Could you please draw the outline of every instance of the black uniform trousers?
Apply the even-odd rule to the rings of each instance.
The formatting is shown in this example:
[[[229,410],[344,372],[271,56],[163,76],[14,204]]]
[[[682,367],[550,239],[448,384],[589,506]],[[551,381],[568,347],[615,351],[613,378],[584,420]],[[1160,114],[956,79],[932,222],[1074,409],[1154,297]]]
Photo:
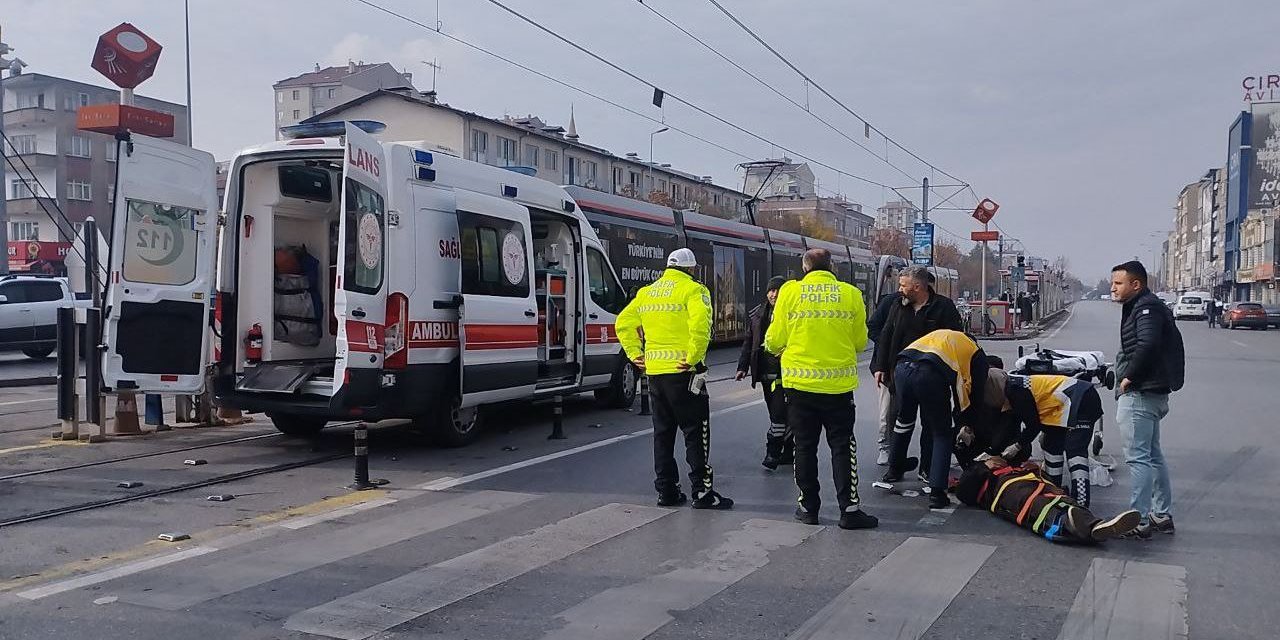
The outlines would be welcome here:
[[[855,406],[852,392],[836,394],[825,394],[786,389],[788,425],[795,437],[794,475],[800,492],[799,503],[807,512],[816,513],[821,506],[817,451],[822,429],[826,430],[826,439],[831,452],[833,480],[838,502],[842,513],[849,508],[859,506],[856,441],[854,437]]]
[[[891,444],[890,463],[892,469],[902,469],[905,465],[906,455],[918,415],[926,439],[932,443],[931,447],[922,447],[922,464],[929,464],[927,470],[931,491],[946,492],[951,464],[953,438],[951,406],[952,402],[952,385],[935,364],[925,361],[899,360],[894,375],[899,408]]]
[[[1090,477],[1089,448],[1093,437],[1095,424],[1103,415],[1100,396],[1096,388],[1090,387],[1082,394],[1069,419],[1067,428],[1048,426],[1043,428],[1042,448],[1044,452],[1045,474],[1049,480],[1065,490],[1079,505],[1087,508],[1090,504]],[[1064,461],[1069,475],[1064,474]]]
[[[766,438],[766,450],[771,456],[780,457],[794,450],[795,444],[794,434],[788,423],[786,398],[784,390],[777,380],[767,380],[761,381],[764,397],[770,420],[770,425]]]
[[[690,393],[689,387],[693,371],[679,373],[650,375],[649,380],[654,438],[655,487],[659,493],[674,491],[679,485],[679,471],[674,455],[675,442],[677,430],[684,433],[686,461],[689,467],[690,484],[695,497],[712,490],[713,474],[709,462],[710,433],[709,428],[709,397],[704,387],[700,394]]]

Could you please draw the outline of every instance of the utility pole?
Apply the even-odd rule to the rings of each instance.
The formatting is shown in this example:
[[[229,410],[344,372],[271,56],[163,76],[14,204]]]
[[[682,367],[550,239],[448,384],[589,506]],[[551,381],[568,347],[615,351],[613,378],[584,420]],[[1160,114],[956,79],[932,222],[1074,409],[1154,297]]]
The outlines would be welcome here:
[[[921,222],[928,223],[929,221],[929,181],[927,177],[923,179],[922,186],[922,199]]]
[[[184,0],[184,16],[186,67],[186,106],[187,142],[188,146],[194,147],[192,128],[193,117],[192,110],[191,67],[190,29],[189,16],[189,0]]]
[[[10,70],[10,78],[21,73],[22,68],[26,66],[19,58],[8,59],[3,57],[14,50],[4,42],[0,36],[0,77],[2,77],[4,68]],[[0,247],[7,247],[9,224],[7,212],[7,193],[0,192],[0,242]],[[0,145],[4,139],[4,91],[0,87]],[[0,274],[9,274],[7,259],[0,262]],[[7,174],[7,170],[5,166],[0,165],[0,178]],[[5,190],[7,186],[5,179],[0,180],[0,191]],[[8,158],[8,153],[0,154],[0,156]]]

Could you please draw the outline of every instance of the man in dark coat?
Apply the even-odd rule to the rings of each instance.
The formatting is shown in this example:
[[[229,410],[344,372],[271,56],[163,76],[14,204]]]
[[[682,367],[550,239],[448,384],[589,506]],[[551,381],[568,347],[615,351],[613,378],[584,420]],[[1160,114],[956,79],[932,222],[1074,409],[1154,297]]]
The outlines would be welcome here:
[[[749,315],[749,334],[742,346],[735,379],[741,380],[750,374],[752,386],[761,384],[771,423],[766,438],[766,454],[761,464],[773,471],[780,465],[792,464],[794,460],[794,434],[787,428],[786,407],[783,392],[779,384],[781,371],[780,359],[768,353],[763,347],[764,337],[772,320],[773,310],[779,290],[788,279],[778,276],[770,279],[767,286],[766,301],[753,309]]]

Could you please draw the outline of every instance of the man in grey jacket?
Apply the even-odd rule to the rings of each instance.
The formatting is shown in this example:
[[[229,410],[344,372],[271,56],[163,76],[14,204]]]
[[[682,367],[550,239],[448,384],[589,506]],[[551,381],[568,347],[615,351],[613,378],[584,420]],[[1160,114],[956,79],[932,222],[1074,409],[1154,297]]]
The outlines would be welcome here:
[[[1123,305],[1120,329],[1121,348],[1117,358],[1117,423],[1126,440],[1126,461],[1132,480],[1130,506],[1141,514],[1140,525],[1124,537],[1150,540],[1153,531],[1173,533],[1172,492],[1168,468],[1160,446],[1160,423],[1169,411],[1169,395],[1183,386],[1185,363],[1183,339],[1170,310],[1147,286],[1147,271],[1139,261],[1130,261],[1112,268],[1111,298]]]

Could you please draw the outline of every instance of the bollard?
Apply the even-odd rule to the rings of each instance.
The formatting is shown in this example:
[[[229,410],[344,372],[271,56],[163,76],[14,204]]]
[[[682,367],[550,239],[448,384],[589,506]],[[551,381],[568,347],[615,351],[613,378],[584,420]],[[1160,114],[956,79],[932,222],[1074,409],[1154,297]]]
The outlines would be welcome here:
[[[98,442],[105,440],[106,422],[105,398],[102,393],[102,373],[101,368],[103,355],[100,347],[102,334],[102,313],[100,308],[90,308],[86,310],[86,320],[84,337],[85,345],[85,383],[86,421],[94,426],[95,434],[81,434],[81,441]]]
[[[70,307],[57,309],[57,350],[58,366],[57,389],[57,412],[62,428],[53,434],[53,439],[64,440],[79,440],[78,402],[77,389],[79,370],[79,361],[77,347],[77,327],[75,321],[75,309]]]
[[[552,432],[548,437],[549,440],[557,440],[566,439],[563,430],[563,397],[560,395],[555,395],[553,402],[553,417]]]
[[[649,387],[649,380],[647,375],[642,375],[640,379],[640,388],[641,398],[639,415],[644,416],[651,415]]]
[[[356,426],[354,433],[354,449],[355,465],[354,482],[346,488],[353,490],[367,490],[388,484],[389,480],[381,479],[370,480],[369,475],[368,452],[368,432],[367,427],[363,422]]]

